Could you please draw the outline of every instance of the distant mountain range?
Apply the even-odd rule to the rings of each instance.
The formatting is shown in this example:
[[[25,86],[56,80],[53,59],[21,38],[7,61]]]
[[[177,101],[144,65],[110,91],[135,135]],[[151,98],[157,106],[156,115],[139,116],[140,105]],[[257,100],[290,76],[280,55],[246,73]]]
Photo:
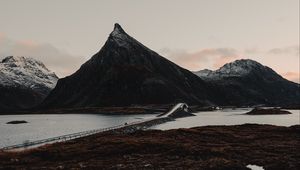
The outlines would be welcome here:
[[[32,58],[10,56],[3,59],[0,63],[0,111],[12,111],[29,108],[33,107],[42,102],[42,101],[55,86],[58,78],[55,74],[47,69],[43,63]]]
[[[17,57],[6,57],[0,64],[0,112],[4,110],[19,110],[37,106],[36,109],[84,108],[85,107],[120,106],[158,104],[168,104],[180,102],[185,102],[191,105],[208,106],[214,105],[247,106],[259,105],[282,106],[299,105],[300,97],[299,84],[284,79],[270,68],[252,60],[239,60],[226,64],[216,71],[208,70],[203,70],[193,73],[173,63],[145,46],[130,36],[123,30],[119,24],[115,24],[114,30],[110,34],[106,42],[99,52],[94,55],[73,74],[64,78],[58,80],[57,76],[46,68],[42,63],[31,58]]]

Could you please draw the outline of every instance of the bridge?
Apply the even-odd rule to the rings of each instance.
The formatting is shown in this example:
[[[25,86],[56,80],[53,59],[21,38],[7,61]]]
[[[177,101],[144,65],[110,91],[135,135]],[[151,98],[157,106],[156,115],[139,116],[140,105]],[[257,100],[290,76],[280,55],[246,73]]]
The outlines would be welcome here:
[[[176,111],[181,110],[187,112],[188,112],[188,105],[185,103],[179,103],[177,104],[169,111],[165,113],[163,113],[157,116],[158,117],[172,117],[172,113],[173,115]]]
[[[180,110],[187,111],[188,106],[184,103],[179,103],[174,106],[167,112],[159,115],[156,117],[134,122],[124,124],[105,128],[90,130],[59,136],[40,140],[24,142],[25,143],[9,146],[7,146],[0,149],[0,151],[5,151],[17,149],[24,149],[28,147],[33,147],[38,146],[49,143],[60,142],[74,139],[88,136],[99,133],[111,131],[114,131],[122,133],[129,133],[133,132],[137,130],[143,130],[155,125],[164,123],[170,121],[175,120],[170,116],[175,112]]]

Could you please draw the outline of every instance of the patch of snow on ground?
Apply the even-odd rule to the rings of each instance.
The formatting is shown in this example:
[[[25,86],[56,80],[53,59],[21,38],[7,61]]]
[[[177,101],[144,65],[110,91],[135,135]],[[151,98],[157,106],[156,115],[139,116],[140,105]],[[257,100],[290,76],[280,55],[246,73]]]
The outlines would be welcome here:
[[[261,166],[253,165],[250,164],[246,166],[248,168],[252,170],[263,170],[265,169]]]

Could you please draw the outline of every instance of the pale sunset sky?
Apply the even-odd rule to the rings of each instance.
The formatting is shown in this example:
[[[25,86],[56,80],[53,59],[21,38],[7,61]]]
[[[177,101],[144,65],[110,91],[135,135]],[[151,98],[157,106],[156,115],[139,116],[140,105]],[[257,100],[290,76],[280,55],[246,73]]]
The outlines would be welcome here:
[[[60,77],[70,75],[103,46],[115,23],[119,23],[127,33],[148,47],[177,64],[192,71],[197,71],[205,68],[214,70],[226,63],[243,58],[253,59],[273,69],[284,77],[295,82],[299,82],[299,0],[146,0],[53,0],[49,1],[35,0],[0,0],[0,58],[11,55],[31,57],[40,60]]]

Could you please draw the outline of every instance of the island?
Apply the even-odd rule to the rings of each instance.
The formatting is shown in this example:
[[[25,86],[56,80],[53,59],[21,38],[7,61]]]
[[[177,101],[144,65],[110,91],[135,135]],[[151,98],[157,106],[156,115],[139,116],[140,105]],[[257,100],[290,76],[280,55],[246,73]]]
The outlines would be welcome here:
[[[23,120],[13,120],[15,121],[10,121],[5,124],[20,124],[29,123],[27,121]]]
[[[284,110],[279,109],[281,108],[255,108],[249,112],[245,113],[248,115],[273,115],[288,114],[292,114],[291,112]]]

